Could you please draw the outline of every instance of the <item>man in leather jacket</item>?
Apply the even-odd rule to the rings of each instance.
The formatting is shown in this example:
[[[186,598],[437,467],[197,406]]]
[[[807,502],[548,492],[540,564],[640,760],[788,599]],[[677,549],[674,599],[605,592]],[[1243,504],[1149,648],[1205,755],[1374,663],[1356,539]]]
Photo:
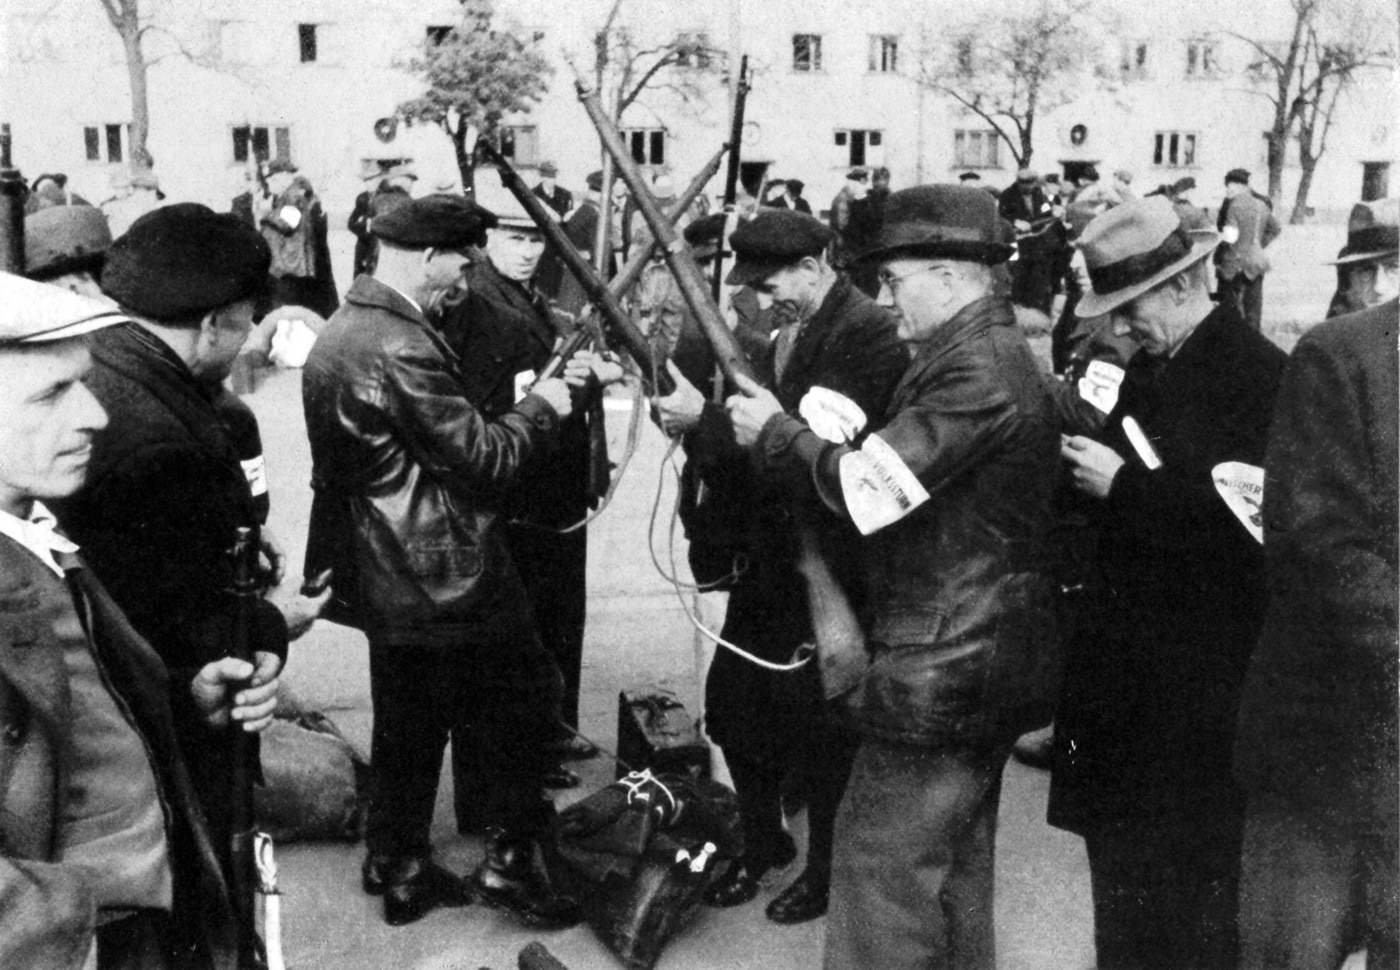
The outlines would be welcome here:
[[[578,904],[553,892],[534,865],[535,844],[554,811],[541,789],[548,742],[557,714],[561,675],[535,633],[529,602],[499,530],[491,495],[515,478],[530,456],[557,445],[560,423],[571,412],[570,389],[562,379],[539,381],[509,411],[489,423],[468,399],[456,357],[427,319],[462,282],[468,247],[480,245],[495,216],[464,198],[436,195],[410,202],[373,222],[381,253],[374,276],[359,276],[315,346],[305,368],[303,396],[312,453],[314,498],[306,575],[331,567],[337,598],[329,615],[361,627],[368,635],[373,713],[371,799],[362,887],[384,897],[384,918],[393,926],[414,921],[438,905],[464,905],[473,895],[463,880],[431,862],[429,835],[444,745],[450,735],[476,734],[488,763],[485,814],[494,828],[472,883],[477,899],[510,910],[532,926],[557,927],[578,921]]]
[[[889,196],[884,226],[870,257],[880,262],[881,304],[890,307],[912,357],[885,410],[870,416],[868,425],[818,432],[784,412],[777,398],[746,380],[727,404],[739,443],[750,445],[756,461],[853,523],[864,535],[869,665],[845,703],[862,738],[837,820],[825,957],[826,968],[993,968],[992,900],[994,834],[1002,771],[1016,736],[1050,720],[1056,687],[1055,638],[1046,540],[1058,453],[1057,415],[1007,300],[993,295],[993,267],[1012,253],[1012,229],[997,216],[995,201],[979,189],[938,185],[903,190]]]

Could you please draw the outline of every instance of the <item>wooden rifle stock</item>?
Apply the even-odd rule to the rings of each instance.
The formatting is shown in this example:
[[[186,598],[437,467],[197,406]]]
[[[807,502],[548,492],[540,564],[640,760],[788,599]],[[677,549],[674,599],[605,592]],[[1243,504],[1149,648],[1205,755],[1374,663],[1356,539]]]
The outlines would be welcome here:
[[[643,216],[661,245],[688,305],[715,353],[718,363],[731,383],[737,373],[757,381],[755,370],[725,322],[693,258],[665,218],[612,123],[597,98],[575,66],[576,89],[607,151],[613,157]],[[807,523],[799,523],[799,571],[804,578],[824,692],[830,700],[854,690],[870,661],[863,632],[845,593],[821,553],[815,528]]]
[[[735,373],[756,379],[751,365],[722,316],[692,255],[661,210],[644,178],[624,145],[616,128],[602,107],[597,95],[574,65],[578,95],[595,127],[605,149],[613,159],[637,206],[662,251],[688,306],[715,353],[718,363],[732,382]]]
[[[520,176],[488,140],[482,139],[477,148],[497,167],[503,185],[520,203],[563,260],[565,265],[580,283],[590,301],[601,313],[611,336],[618,341],[641,369],[645,380],[660,393],[666,394],[675,388],[668,372],[657,366],[646,338],[631,320],[594,268],[582,255],[557,221],[552,218],[541,200],[535,196]],[[590,338],[586,328],[580,327],[564,346],[573,345],[567,356],[563,356],[563,346],[555,356],[559,359],[555,371]]]

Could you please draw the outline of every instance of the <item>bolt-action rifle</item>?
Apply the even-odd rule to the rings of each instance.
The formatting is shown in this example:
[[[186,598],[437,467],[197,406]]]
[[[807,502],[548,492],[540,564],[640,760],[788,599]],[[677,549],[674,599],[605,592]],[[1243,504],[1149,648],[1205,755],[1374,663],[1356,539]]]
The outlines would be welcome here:
[[[577,92],[607,151],[613,158],[643,216],[660,244],[690,309],[711,346],[718,363],[732,384],[736,374],[757,381],[752,365],[723,318],[691,253],[664,217],[653,195],[594,91],[574,65]],[[864,633],[847,596],[821,552],[814,529],[800,523],[798,571],[804,576],[819,669],[827,698],[841,697],[857,687],[869,662]]]

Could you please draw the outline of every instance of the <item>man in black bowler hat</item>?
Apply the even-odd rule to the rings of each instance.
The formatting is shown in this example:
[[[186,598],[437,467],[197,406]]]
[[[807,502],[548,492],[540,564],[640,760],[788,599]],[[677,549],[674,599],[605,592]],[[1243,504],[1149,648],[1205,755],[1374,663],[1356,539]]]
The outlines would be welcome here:
[[[1059,448],[1055,410],[1008,301],[995,295],[993,267],[1011,255],[1012,229],[997,216],[995,201],[978,188],[938,185],[894,192],[871,258],[880,264],[880,304],[890,309],[907,350],[903,373],[886,406],[868,409],[859,421],[833,429],[825,421],[801,421],[768,391],[746,380],[727,404],[735,435],[764,473],[789,485],[792,508],[814,503],[860,531],[870,664],[843,702],[861,737],[837,820],[825,957],[827,970],[950,967],[989,970],[994,966],[992,903],[994,836],[1002,772],[1016,736],[1049,722],[1054,699],[1055,637],[1045,542]]]
[[[786,671],[767,670],[722,648],[713,661],[706,686],[706,728],[723,750],[740,800],[746,851],[706,897],[711,906],[733,906],[753,899],[766,872],[791,862],[797,850],[783,826],[783,779],[796,773],[802,777],[807,795],[809,840],[806,870],[766,908],[770,920],[794,924],[825,913],[829,895],[833,824],[856,743],[850,733],[824,718],[821,688],[814,665]],[[762,308],[771,308],[779,324],[774,338],[753,364],[787,412],[809,414],[825,400],[840,398],[849,411],[881,413],[905,360],[890,316],[830,266],[826,253],[836,235],[813,216],[785,209],[765,209],[729,236],[737,260],[725,282],[752,287]],[[710,402],[672,362],[678,390],[657,403],[663,429],[684,435],[688,473],[697,475],[732,518],[724,531],[738,540],[735,551],[748,565],[733,582],[722,637],[770,663],[788,664],[799,645],[812,639],[812,623],[798,566],[797,523],[815,531],[853,600],[861,601],[863,589],[856,563],[854,530],[817,506],[792,509],[777,482],[755,474],[720,405]]]
[[[1219,242],[1216,232],[1184,226],[1170,201],[1158,195],[1105,211],[1091,222],[1079,240],[1092,288],[1076,308],[1081,318],[1109,314],[1117,331],[1139,341],[1098,438],[1067,436],[1061,449],[1077,488],[1092,500],[1099,530],[1096,580],[1070,640],[1055,730],[1048,821],[1085,838],[1093,893],[1097,966],[1103,970],[1226,970],[1238,964],[1237,908],[1244,798],[1231,777],[1231,755],[1242,682],[1263,621],[1265,594],[1258,504],[1267,434],[1286,356],[1266,338],[1243,325],[1234,304],[1210,302],[1206,261]]]
[[[384,917],[392,926],[412,922],[438,906],[464,906],[472,897],[509,910],[534,927],[560,927],[578,921],[578,904],[555,893],[535,866],[533,852],[554,811],[542,792],[562,684],[558,669],[536,634],[528,599],[503,540],[495,504],[531,457],[557,446],[561,421],[571,413],[570,389],[563,379],[538,381],[500,417],[488,422],[468,398],[457,356],[428,321],[446,300],[461,292],[470,252],[496,223],[494,214],[459,196],[434,195],[412,201],[373,221],[381,252],[374,276],[359,276],[318,340],[305,365],[303,396],[313,461],[313,502],[306,571],[309,577],[331,568],[336,592],[330,616],[365,630],[369,640],[373,715],[371,800],[362,873],[365,892],[384,896]],[[476,736],[490,788],[482,793],[483,813],[492,832],[471,884],[432,862],[429,836],[443,751],[449,737]],[[571,363],[566,377],[581,384],[588,370]]]
[[[143,215],[108,250],[101,283],[104,296],[120,305],[131,320],[93,335],[90,344],[94,365],[85,382],[110,416],[108,427],[96,440],[84,487],[53,505],[56,514],[137,631],[152,644],[178,683],[206,664],[230,654],[240,601],[232,593],[232,567],[228,554],[239,527],[251,528],[261,551],[261,597],[254,604],[250,628],[259,682],[270,682],[280,670],[289,642],[310,627],[324,601],[282,590],[283,556],[273,538],[260,528],[267,512],[266,477],[259,453],[249,458],[245,442],[258,436],[254,418],[222,385],[251,328],[255,305],[265,296],[270,255],[263,238],[236,218],[196,204],[176,204]],[[229,865],[232,746],[226,737],[201,728],[188,697],[173,698],[178,736],[225,865]]]

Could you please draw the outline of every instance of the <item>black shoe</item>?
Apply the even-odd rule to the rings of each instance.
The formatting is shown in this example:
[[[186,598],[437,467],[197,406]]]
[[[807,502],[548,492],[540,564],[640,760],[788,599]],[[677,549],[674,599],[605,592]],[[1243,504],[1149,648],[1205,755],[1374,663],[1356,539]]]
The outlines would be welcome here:
[[[561,765],[557,765],[546,771],[543,780],[544,787],[551,789],[568,789],[578,787],[581,783],[581,779],[577,774]]]
[[[576,735],[572,735],[551,746],[554,753],[561,761],[576,761],[589,760],[598,756],[599,750],[594,744]]]
[[[390,884],[403,879],[397,873],[412,861],[411,858],[371,852],[366,855],[362,865],[362,888],[365,893],[371,895],[382,895]]]
[[[528,927],[539,929],[561,929],[575,925],[582,920],[581,906],[572,897],[556,892],[535,865],[533,841],[497,835],[487,840],[485,857],[473,874],[472,882],[477,897],[483,904],[508,911]]]
[[[459,907],[469,905],[473,899],[472,891],[466,881],[435,864],[425,860],[413,860],[404,870],[405,879],[387,885],[384,890],[384,916],[386,923],[392,926],[400,926],[417,921],[434,909],[440,907]]]
[[[829,877],[816,873],[810,866],[800,874],[795,881],[769,903],[765,911],[766,917],[773,922],[787,925],[805,922],[819,917],[826,913],[829,905]]]
[[[747,855],[731,863],[729,869],[705,893],[704,902],[711,907],[724,908],[740,905],[755,898],[761,886],[761,881],[770,869],[786,867],[796,858],[797,850],[791,836],[784,833],[783,841],[773,856],[766,858]]]

